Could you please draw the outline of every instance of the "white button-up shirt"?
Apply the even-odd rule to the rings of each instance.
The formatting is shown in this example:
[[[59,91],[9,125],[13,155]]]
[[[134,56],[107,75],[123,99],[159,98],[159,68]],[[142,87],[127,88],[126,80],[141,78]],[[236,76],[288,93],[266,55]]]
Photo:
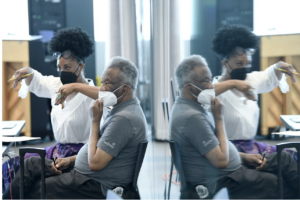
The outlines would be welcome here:
[[[52,127],[55,138],[57,142],[62,143],[85,143],[88,141],[89,137],[91,122],[91,116],[89,112],[92,99],[80,93],[78,93],[64,105],[64,110],[61,105],[54,105],[57,95],[56,93],[63,84],[61,82],[59,77],[48,76],[44,76],[40,73],[38,71],[34,70],[33,78],[30,85],[27,87],[25,80],[22,81],[22,85],[19,93],[27,93],[28,90],[33,93],[39,97],[47,98],[51,98],[52,109],[51,116]],[[86,79],[90,86],[94,86],[93,80]]]
[[[241,93],[235,89],[229,90],[221,94],[217,97],[223,105],[224,113],[224,119],[225,129],[229,140],[248,140],[253,138],[256,134],[258,126],[259,114],[260,110],[256,101],[247,100],[245,105],[245,101],[240,98],[237,94]],[[253,91],[257,94],[266,93],[272,91],[275,87],[279,86],[282,92],[285,93],[289,91],[289,87],[286,81],[285,75],[282,75],[282,79],[279,81],[274,70],[275,65],[272,65],[264,71],[254,72],[247,74],[245,81],[251,85],[255,90]],[[218,78],[220,77],[215,77],[212,84],[219,83]]]

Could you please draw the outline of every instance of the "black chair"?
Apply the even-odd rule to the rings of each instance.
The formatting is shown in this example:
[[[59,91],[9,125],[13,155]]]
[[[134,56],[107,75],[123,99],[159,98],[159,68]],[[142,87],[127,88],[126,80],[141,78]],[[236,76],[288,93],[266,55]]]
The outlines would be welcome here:
[[[133,180],[133,188],[136,189],[137,192],[139,192],[137,184],[139,173],[144,159],[148,143],[148,141],[144,141],[140,143],[139,148],[139,152],[137,158],[136,166]]]
[[[183,169],[181,159],[179,147],[177,143],[173,140],[170,140],[169,142],[172,155],[172,164],[174,164],[180,177],[181,181],[181,188],[186,186],[186,181],[185,176],[183,172]],[[169,192],[170,194],[170,189]],[[170,179],[171,181],[171,178]]]
[[[173,81],[173,80],[172,76],[170,79],[170,83],[172,95],[173,103],[175,103],[176,97],[176,96],[180,96],[179,95],[175,89]],[[171,159],[171,166],[169,178],[169,191],[170,189],[172,179],[173,171],[173,163],[174,165],[172,158]],[[169,111],[169,106],[168,101],[165,102],[167,110],[167,115],[169,121],[170,116]],[[178,174],[177,172],[176,181],[177,183],[179,180]],[[168,193],[168,200],[170,195]]]
[[[173,140],[170,140],[169,142],[171,150],[172,156],[172,163],[174,163],[180,178],[180,193],[181,191],[180,199],[200,199],[200,198],[196,190],[197,185],[194,186],[187,182],[185,177],[183,169],[182,164],[180,153],[180,148],[178,144]],[[170,181],[169,181],[168,200],[170,197],[170,187],[171,181]],[[210,197],[212,196],[208,196],[208,198]],[[172,172],[173,171],[169,172],[172,173]],[[171,176],[170,179],[171,180]]]
[[[45,149],[39,148],[21,148],[19,149],[20,163],[20,174],[21,172],[20,179],[20,199],[24,199],[24,183],[25,185],[24,176],[24,157],[26,153],[36,153],[40,155],[41,159],[41,180],[40,184],[41,190],[41,199],[45,199],[46,198],[46,194],[45,175],[45,157],[46,153]]]
[[[139,148],[135,170],[133,180],[133,182],[124,188],[124,192],[122,196],[122,198],[127,199],[140,199],[140,195],[137,184],[138,178],[141,168],[143,162],[147,147],[148,143],[148,141],[144,141],[140,143]]]
[[[166,107],[167,103],[166,102],[167,102],[167,99],[166,100],[164,98],[162,99],[162,110],[163,110],[164,119],[166,114],[167,105]],[[168,110],[167,110],[168,113]],[[167,117],[168,117],[168,116]],[[169,119],[169,118],[168,118]]]
[[[162,100],[163,108],[163,112],[165,116],[165,108],[163,107],[166,107],[168,122],[170,118],[169,108],[169,104],[168,99],[166,101]],[[173,172],[173,168],[174,162],[173,164],[172,155],[171,157],[171,165],[169,177],[169,186],[168,190],[170,191],[171,184]],[[173,87],[172,77],[171,79],[171,86],[173,94],[173,99],[175,103],[175,99]],[[178,172],[177,174],[176,179],[176,183],[179,179],[178,176]],[[168,194],[168,199],[170,198],[170,194]],[[165,189],[165,194],[166,192],[166,187]]]
[[[46,195],[45,174],[45,156],[46,154],[45,149],[39,148],[21,148],[19,149],[20,161],[20,171],[21,175],[20,180],[20,199],[24,199],[24,183],[25,185],[24,176],[24,155],[27,153],[37,153],[40,155],[41,159],[41,184],[40,182],[41,190],[41,199],[45,199]],[[124,190],[125,194],[123,195],[129,197],[125,199],[140,199],[139,191],[138,189],[137,182],[139,174],[143,161],[148,143],[148,141],[144,141],[140,143],[138,152],[136,165],[132,184],[131,184],[125,188],[129,190],[128,192]]]
[[[169,111],[169,100],[167,97],[166,99],[162,99],[162,105],[164,117],[165,117],[165,112],[167,115],[168,122],[169,120],[170,116]]]
[[[173,78],[171,76],[170,80],[171,90],[172,94],[173,102],[175,102],[176,93],[173,82]]]
[[[279,194],[279,198],[282,199],[283,199],[283,183],[282,174],[281,157],[281,153],[284,148],[293,148],[293,147],[297,149],[298,161],[298,188],[299,186],[298,194],[298,198],[300,198],[300,159],[300,143],[294,142],[290,142],[292,143],[281,143],[276,145],[277,153],[278,171],[278,178]]]
[[[167,114],[167,118],[169,122],[170,118],[169,103],[168,99],[162,99],[162,105],[164,117],[165,119],[165,111]],[[169,189],[167,190],[170,190],[170,188],[173,172],[173,162],[171,159],[171,170],[170,168],[171,173],[169,175]],[[171,79],[171,84],[173,95],[173,100],[175,101],[174,93],[173,88],[172,77]],[[168,185],[165,185],[164,196],[164,198],[166,198],[167,186]],[[176,183],[178,180],[178,173],[176,177]],[[168,176],[163,175],[166,177]],[[168,197],[169,199],[169,194]]]

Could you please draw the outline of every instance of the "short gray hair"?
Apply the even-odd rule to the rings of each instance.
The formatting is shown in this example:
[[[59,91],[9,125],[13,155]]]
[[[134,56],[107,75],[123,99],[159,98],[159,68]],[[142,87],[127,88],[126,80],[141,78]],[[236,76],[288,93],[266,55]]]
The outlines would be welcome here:
[[[175,74],[177,85],[179,89],[183,88],[184,84],[191,81],[192,76],[194,73],[193,71],[195,67],[206,67],[208,66],[206,61],[202,56],[198,55],[193,55],[184,59],[178,66],[175,71]]]
[[[107,68],[116,68],[120,70],[119,79],[120,77],[122,81],[123,79],[123,84],[129,84],[133,91],[135,91],[138,83],[138,75],[139,75],[137,67],[129,60],[119,56],[115,57],[113,57],[109,62],[107,66]]]

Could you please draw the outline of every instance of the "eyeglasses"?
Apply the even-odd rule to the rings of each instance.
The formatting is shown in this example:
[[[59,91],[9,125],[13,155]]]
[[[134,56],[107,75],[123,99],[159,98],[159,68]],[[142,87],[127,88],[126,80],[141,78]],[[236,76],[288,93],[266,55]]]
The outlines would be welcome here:
[[[67,50],[61,53],[62,52],[55,52],[53,53],[53,57],[56,59],[60,59],[62,57],[66,59],[70,58],[72,56],[76,58],[82,63],[84,62],[78,57],[73,54],[72,54],[70,50]]]
[[[245,49],[240,47],[236,47],[235,50],[235,52],[239,55],[243,55],[245,52],[248,56],[248,54],[252,56],[255,52],[255,49],[249,48]]]
[[[223,58],[227,59],[231,54],[236,53],[237,55],[241,55],[240,56],[246,53],[247,55],[251,56],[255,53],[255,49],[251,48],[249,48],[245,49],[240,47],[236,47],[233,51],[233,52],[230,53]]]

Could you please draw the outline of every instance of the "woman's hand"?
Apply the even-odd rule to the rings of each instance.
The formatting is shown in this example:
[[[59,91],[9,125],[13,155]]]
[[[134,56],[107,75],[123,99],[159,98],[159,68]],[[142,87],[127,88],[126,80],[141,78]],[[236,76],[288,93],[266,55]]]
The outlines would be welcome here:
[[[100,101],[97,99],[94,104],[92,109],[93,113],[93,117],[92,121],[98,123],[100,123],[101,117],[102,119],[103,109],[103,99],[100,100]]]
[[[291,64],[283,62],[284,61],[280,61],[276,63],[276,68],[279,68],[288,72],[279,71],[278,69],[274,69],[277,71],[275,72],[277,76],[278,73],[284,73],[290,76],[291,80],[294,82],[296,82],[296,80],[294,76],[293,72],[297,72],[296,71]]]
[[[248,98],[250,100],[256,101],[257,99],[256,100],[256,95],[254,93],[254,89],[251,85],[244,81],[238,80],[234,80],[235,82],[235,89],[236,89],[244,94],[246,98]]]
[[[265,158],[263,158],[262,162],[257,168],[256,166],[256,170],[260,170],[259,171],[264,169],[266,166],[267,159]]]
[[[259,154],[243,154],[242,161],[246,164],[254,167],[258,170],[263,170],[266,164],[266,158],[263,158],[263,156]]]
[[[55,174],[62,174],[62,171],[72,166],[73,165],[72,158],[70,157],[66,157],[68,158],[60,158],[56,159],[55,163],[53,162],[52,161],[51,171]]]
[[[70,83],[72,84],[68,84],[61,86],[58,92],[56,92],[57,96],[55,101],[55,105],[62,104],[68,96],[74,92],[75,90],[75,84],[77,83]]]
[[[15,88],[22,79],[27,78],[30,76],[22,78],[22,76],[26,75],[27,74],[31,73],[34,71],[29,67],[25,67],[23,68],[22,68],[18,70],[14,73],[14,77],[15,77],[14,83],[12,87],[13,88]],[[32,78],[32,75],[31,76]]]

